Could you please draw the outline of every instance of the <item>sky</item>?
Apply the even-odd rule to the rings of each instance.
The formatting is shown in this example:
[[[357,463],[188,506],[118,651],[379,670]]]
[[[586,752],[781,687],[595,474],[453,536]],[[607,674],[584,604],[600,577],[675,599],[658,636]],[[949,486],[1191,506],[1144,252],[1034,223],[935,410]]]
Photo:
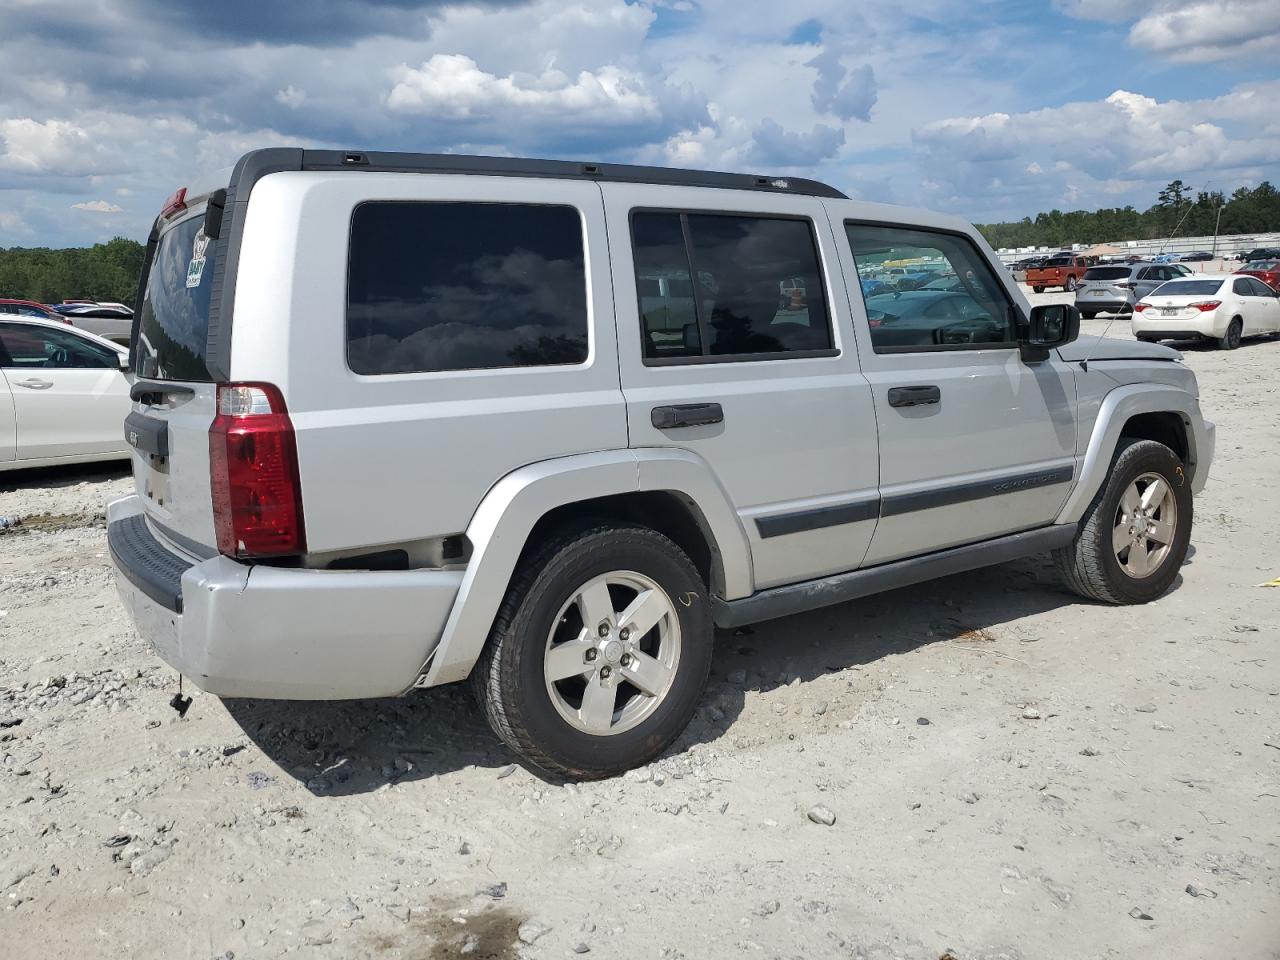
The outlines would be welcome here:
[[[1162,185],[1178,177],[1200,190],[1280,181],[1280,0],[878,0],[484,0],[444,3],[433,0],[0,0],[0,247],[83,245],[122,235],[142,240],[166,196],[256,147],[281,145],[568,158],[816,177],[858,198],[940,209],[980,222],[1020,218],[1044,210],[1151,204]]]

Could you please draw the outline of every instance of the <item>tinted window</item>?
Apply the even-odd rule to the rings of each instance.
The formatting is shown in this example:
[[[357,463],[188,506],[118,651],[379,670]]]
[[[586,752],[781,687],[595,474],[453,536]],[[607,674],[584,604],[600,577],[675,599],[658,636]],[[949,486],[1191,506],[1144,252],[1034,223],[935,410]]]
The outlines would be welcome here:
[[[848,223],[846,231],[861,282],[881,276],[887,268],[905,261],[916,270],[940,270],[954,275],[958,285],[952,290],[912,289],[870,294],[865,299],[872,343],[877,352],[898,352],[944,347],[975,347],[1012,344],[1017,338],[1012,304],[987,262],[966,237],[904,228]]]
[[[0,323],[0,363],[7,367],[22,369],[43,368],[47,369],[98,368],[118,367],[117,353],[74,334],[33,324]]]
[[[1196,296],[1217,294],[1223,282],[1219,280],[1175,280],[1163,284],[1152,291],[1151,296]]]
[[[631,221],[645,357],[649,359],[712,356],[719,357],[780,355],[831,350],[833,343],[825,292],[811,225],[805,220],[736,215],[635,212]]]
[[[1084,276],[1084,280],[1110,280],[1127,279],[1131,270],[1127,267],[1095,267],[1087,270]]]
[[[347,347],[349,368],[362,375],[585,363],[588,352],[588,323],[582,225],[579,213],[571,207],[469,202],[368,202],[357,207],[352,217],[347,308]]]
[[[1233,290],[1236,295],[1245,296],[1250,296],[1254,295],[1247,279],[1240,278],[1233,282]]]
[[[198,214],[172,227],[161,237],[152,262],[142,308],[135,354],[138,377],[154,379],[207,381],[211,379],[206,363],[210,297],[217,255],[217,243],[208,241],[203,229],[204,216]]]
[[[1254,296],[1271,297],[1275,297],[1277,292],[1262,282],[1254,278],[1249,278],[1249,283],[1252,289]]]

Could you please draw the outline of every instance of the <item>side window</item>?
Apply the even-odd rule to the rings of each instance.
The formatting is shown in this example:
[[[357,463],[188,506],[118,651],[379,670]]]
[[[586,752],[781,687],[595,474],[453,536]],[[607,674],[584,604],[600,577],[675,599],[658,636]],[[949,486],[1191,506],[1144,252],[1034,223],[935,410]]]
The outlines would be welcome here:
[[[1248,283],[1247,279],[1239,278],[1233,282],[1233,292],[1239,296],[1252,296],[1256,295]]]
[[[1269,287],[1261,281],[1254,278],[1249,278],[1248,281],[1252,290],[1252,295],[1262,297],[1274,298],[1276,295],[1276,291]]]
[[[766,359],[831,352],[834,344],[812,224],[807,220],[765,216],[635,211],[632,215],[632,236],[645,360],[652,361],[709,358],[739,358]]]
[[[118,367],[117,355],[112,351],[76,335],[52,328],[32,324],[0,323],[0,356],[7,367],[21,369],[43,368],[48,369],[94,369]]]
[[[507,203],[374,201],[359,205],[352,214],[347,291],[347,360],[358,375],[580,364],[588,357],[588,317],[582,220],[573,207]]]
[[[905,269],[900,279],[864,298],[872,342],[877,353],[1012,346],[1017,340],[1015,307],[983,256],[966,236],[910,228],[847,222],[846,231],[861,284],[891,278],[890,270]],[[953,279],[954,287],[946,291],[928,287],[928,279]]]

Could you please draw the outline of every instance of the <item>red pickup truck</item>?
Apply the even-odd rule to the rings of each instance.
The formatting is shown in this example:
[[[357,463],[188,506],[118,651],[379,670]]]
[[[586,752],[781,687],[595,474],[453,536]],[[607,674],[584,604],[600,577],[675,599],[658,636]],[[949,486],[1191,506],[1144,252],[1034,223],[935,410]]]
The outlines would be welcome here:
[[[1082,279],[1089,266],[1083,256],[1072,254],[1062,254],[1051,257],[1042,266],[1028,270],[1025,282],[1037,293],[1041,293],[1048,287],[1061,287],[1068,292],[1074,292]]]

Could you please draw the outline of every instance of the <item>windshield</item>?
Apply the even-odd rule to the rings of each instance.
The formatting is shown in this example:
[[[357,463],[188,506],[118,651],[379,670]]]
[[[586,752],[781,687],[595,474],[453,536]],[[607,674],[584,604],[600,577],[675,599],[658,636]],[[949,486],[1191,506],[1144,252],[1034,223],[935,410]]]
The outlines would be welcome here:
[[[137,341],[134,347],[136,371],[139,377],[150,379],[208,381],[213,380],[206,365],[206,343],[209,320],[209,304],[215,264],[216,247],[203,232],[204,216],[196,215],[170,228],[160,239],[151,267],[143,303]]]
[[[1153,291],[1150,296],[1167,296],[1171,297],[1211,295],[1217,293],[1222,284],[1222,280],[1177,280],[1164,283]]]
[[[1128,267],[1096,267],[1087,270],[1084,276],[1084,280],[1110,280],[1127,279],[1131,271]]]

